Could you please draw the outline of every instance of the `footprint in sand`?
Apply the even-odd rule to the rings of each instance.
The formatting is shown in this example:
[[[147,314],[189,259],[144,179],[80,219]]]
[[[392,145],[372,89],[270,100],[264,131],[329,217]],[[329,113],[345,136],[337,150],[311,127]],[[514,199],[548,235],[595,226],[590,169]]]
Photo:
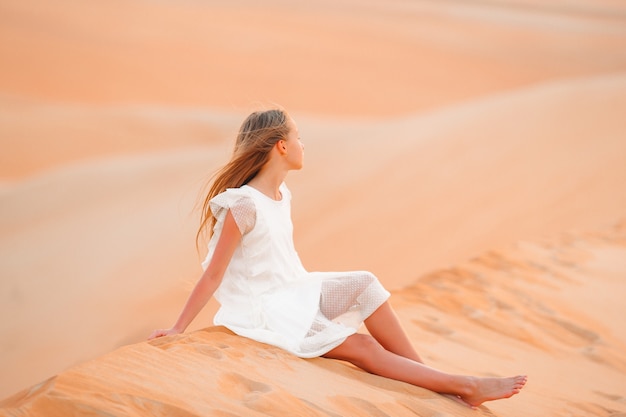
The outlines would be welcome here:
[[[230,374],[225,374],[221,377],[218,385],[221,393],[231,398],[234,398],[239,400],[243,400],[251,394],[266,393],[271,392],[273,388],[269,385],[261,382],[255,381],[237,373],[228,373]]]
[[[254,380],[237,373],[223,374],[219,381],[218,386],[219,392],[250,409],[262,413],[274,415],[292,415],[293,410],[311,410],[307,415],[315,416],[322,415],[317,411],[308,406],[303,400],[292,395],[288,392],[280,388],[276,388],[268,384]]]
[[[224,353],[220,350],[208,345],[202,344],[196,344],[198,345],[193,345],[192,348],[196,351],[204,355],[214,359],[220,360],[224,358]]]

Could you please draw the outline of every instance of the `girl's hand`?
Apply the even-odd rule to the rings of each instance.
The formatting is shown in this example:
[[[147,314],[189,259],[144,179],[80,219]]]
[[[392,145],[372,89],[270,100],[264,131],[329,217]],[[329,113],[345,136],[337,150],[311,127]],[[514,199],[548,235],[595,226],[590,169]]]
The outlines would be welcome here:
[[[161,337],[179,334],[182,332],[174,328],[169,328],[171,329],[158,329],[153,331],[149,337],[148,340],[150,340]]]

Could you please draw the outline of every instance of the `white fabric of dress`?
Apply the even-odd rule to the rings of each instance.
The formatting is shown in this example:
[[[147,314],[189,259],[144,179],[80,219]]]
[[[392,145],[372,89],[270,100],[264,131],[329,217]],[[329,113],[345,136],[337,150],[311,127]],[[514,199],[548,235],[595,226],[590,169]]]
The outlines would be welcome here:
[[[365,320],[390,296],[373,274],[365,271],[337,272],[308,272],[302,264],[293,244],[293,227],[291,219],[291,194],[284,182],[280,187],[282,200],[274,200],[247,184],[239,188],[231,188],[216,196],[210,202],[210,208],[216,220],[203,268],[207,269],[221,234],[226,214],[230,210],[242,235],[240,243],[235,251],[215,296],[221,306],[214,318],[214,323],[228,328],[239,335],[279,347],[301,357],[307,358],[321,356],[341,344],[349,336],[355,333]]]

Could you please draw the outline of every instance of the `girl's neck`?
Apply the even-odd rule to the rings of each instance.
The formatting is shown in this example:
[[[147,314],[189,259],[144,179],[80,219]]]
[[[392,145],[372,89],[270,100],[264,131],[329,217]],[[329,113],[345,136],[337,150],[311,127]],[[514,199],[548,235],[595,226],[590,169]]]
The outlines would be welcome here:
[[[279,189],[281,184],[284,183],[285,175],[269,175],[269,172],[261,172],[248,182],[248,185],[254,188],[267,196],[272,199],[277,200],[282,200],[282,195]]]

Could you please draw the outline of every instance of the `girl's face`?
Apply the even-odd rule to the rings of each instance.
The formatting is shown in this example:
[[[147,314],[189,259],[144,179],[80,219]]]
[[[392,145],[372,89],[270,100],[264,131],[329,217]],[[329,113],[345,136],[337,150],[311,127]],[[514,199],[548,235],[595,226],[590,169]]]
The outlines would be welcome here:
[[[300,142],[299,133],[297,127],[294,121],[290,118],[288,122],[290,126],[289,132],[285,141],[284,140],[284,145],[286,149],[286,156],[290,169],[294,169],[297,170],[302,168],[303,164],[304,145]]]

